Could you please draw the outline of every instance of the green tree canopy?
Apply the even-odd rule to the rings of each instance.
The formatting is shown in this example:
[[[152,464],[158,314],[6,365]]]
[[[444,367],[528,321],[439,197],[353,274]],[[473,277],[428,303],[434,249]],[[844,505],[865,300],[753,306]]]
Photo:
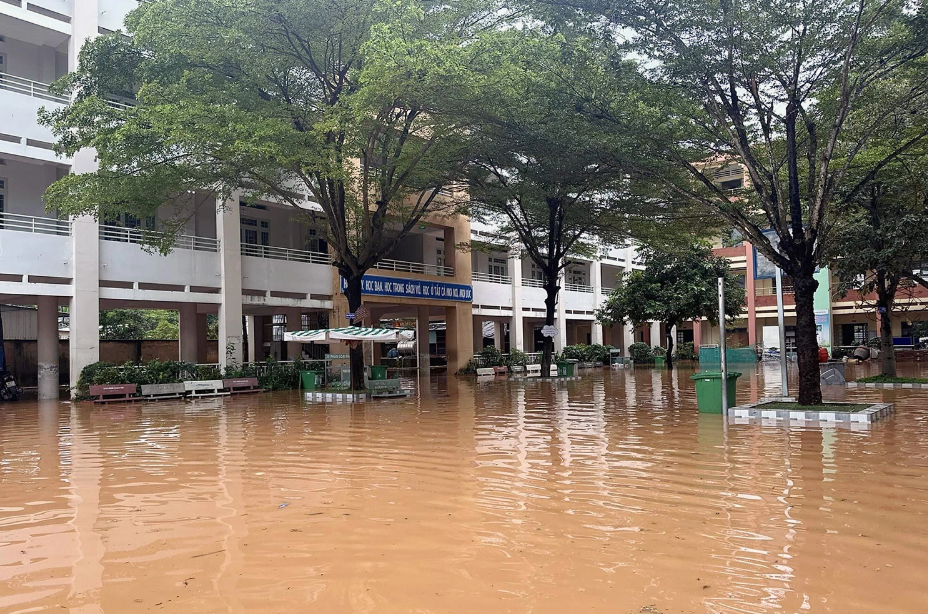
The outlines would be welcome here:
[[[646,247],[640,252],[644,269],[623,276],[597,313],[597,319],[605,325],[628,323],[637,326],[650,321],[658,321],[664,324],[667,344],[667,365],[672,368],[673,344],[672,328],[692,319],[703,318],[717,325],[719,318],[718,279],[724,276],[726,317],[733,319],[739,317],[745,305],[745,291],[735,275],[729,272],[728,260],[713,255],[710,247],[702,244],[693,244],[671,251]]]

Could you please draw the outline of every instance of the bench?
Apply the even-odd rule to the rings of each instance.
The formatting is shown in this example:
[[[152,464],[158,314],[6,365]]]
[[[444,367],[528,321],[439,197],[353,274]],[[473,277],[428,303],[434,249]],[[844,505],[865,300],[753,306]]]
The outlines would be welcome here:
[[[525,371],[525,367],[521,365],[514,365],[510,367],[512,373],[524,373]]]
[[[90,385],[89,391],[94,403],[125,402],[133,402],[136,400],[137,384],[119,384],[109,385]]]
[[[496,375],[504,375],[508,374],[508,368],[504,366],[495,366],[497,367],[493,367],[493,370]]]
[[[488,368],[480,368],[476,369],[477,376],[495,376],[495,370],[492,368],[486,367]]]
[[[150,400],[155,400],[181,398],[185,396],[186,390],[183,383],[167,383],[165,384],[145,384],[141,385],[141,393],[143,399]]]
[[[224,387],[234,394],[258,392],[263,392],[263,389],[259,385],[257,378],[251,377],[246,378],[222,379]]]
[[[541,376],[541,364],[532,364],[530,365],[526,365],[526,372],[528,376]]]
[[[550,373],[549,373],[551,377],[556,377],[558,376],[558,372],[557,367],[554,363],[550,367]]]
[[[401,390],[401,379],[388,379],[384,380],[367,380],[367,387],[371,392],[371,397],[383,398],[396,397],[404,397],[409,395],[409,391]]]
[[[232,394],[224,387],[223,380],[202,380],[200,381],[186,381],[183,383],[186,392],[191,399],[195,398],[217,396],[223,396]]]

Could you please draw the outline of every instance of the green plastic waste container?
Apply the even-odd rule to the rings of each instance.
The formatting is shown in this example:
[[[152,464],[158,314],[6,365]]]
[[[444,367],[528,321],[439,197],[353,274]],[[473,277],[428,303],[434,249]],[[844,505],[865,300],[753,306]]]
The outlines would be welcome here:
[[[710,371],[697,373],[691,376],[695,384],[698,409],[699,413],[722,414],[722,393],[721,384],[722,376],[721,372]],[[727,383],[728,407],[736,406],[736,382],[742,373],[729,371]]]
[[[387,366],[383,365],[372,365],[369,367],[370,371],[369,380],[387,380]]]
[[[301,387],[306,390],[316,390],[321,384],[321,373],[317,371],[300,370]]]
[[[663,367],[665,364],[665,357],[657,356],[653,357],[654,362],[654,366],[657,367]]]
[[[571,377],[574,375],[574,371],[575,363],[567,361],[562,361],[557,363],[556,362],[558,377]]]

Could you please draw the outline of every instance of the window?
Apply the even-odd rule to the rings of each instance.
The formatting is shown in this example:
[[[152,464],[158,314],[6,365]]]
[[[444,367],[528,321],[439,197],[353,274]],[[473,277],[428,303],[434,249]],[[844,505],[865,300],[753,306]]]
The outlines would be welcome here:
[[[865,345],[869,337],[868,323],[856,324],[842,324],[842,345],[847,346],[853,346]]]
[[[436,248],[436,265],[440,268],[445,266],[445,256],[443,248]]]
[[[569,271],[567,275],[567,283],[577,285],[587,285],[587,274],[585,270],[579,269],[575,269]]]
[[[533,262],[531,265],[531,280],[544,281],[544,274],[542,270]]]
[[[310,252],[324,253],[328,253],[328,247],[326,241],[318,236],[318,230],[314,228],[309,228],[308,233],[307,246]]]
[[[277,314],[272,316],[272,341],[283,341],[286,328],[286,319],[284,315]]]
[[[251,218],[241,217],[241,240],[243,244],[269,246],[269,222],[265,220],[258,220]]]
[[[506,260],[497,258],[489,258],[489,274],[504,277],[508,275],[508,266]]]

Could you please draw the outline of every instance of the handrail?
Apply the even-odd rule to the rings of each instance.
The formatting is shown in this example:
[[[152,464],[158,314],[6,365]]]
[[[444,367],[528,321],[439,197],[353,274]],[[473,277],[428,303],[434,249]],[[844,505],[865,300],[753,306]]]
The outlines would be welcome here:
[[[407,261],[387,259],[380,261],[371,268],[397,271],[450,277],[454,276],[454,268]]]
[[[477,281],[500,284],[505,284],[507,285],[512,283],[512,279],[510,276],[498,275],[474,271],[472,275],[472,280]]]
[[[327,253],[293,249],[274,246],[268,246],[243,243],[241,246],[241,254],[245,256],[250,256],[262,258],[327,265],[331,264],[331,259]]]
[[[593,293],[593,287],[588,285],[578,284],[564,283],[564,289],[568,291],[580,292],[585,293]]]
[[[71,222],[68,220],[64,220],[0,212],[0,229],[27,232],[38,234],[48,234],[62,236],[71,236]]]
[[[605,296],[611,294],[614,290],[616,288],[606,287],[602,287],[601,290],[601,294]]]
[[[773,286],[768,288],[756,288],[755,292],[755,296],[776,296],[776,288],[777,287]],[[783,295],[791,294],[795,294],[794,287],[790,286],[783,286]]]
[[[45,100],[62,104],[67,104],[71,101],[67,95],[62,95],[54,94],[49,91],[50,85],[48,84],[17,76],[6,73],[0,73],[0,89],[10,91]]]
[[[164,237],[164,233],[155,231],[106,225],[99,226],[100,238],[104,240],[144,245],[153,245]],[[177,235],[172,243],[172,247],[197,251],[219,252],[219,239],[187,235]]]
[[[522,287],[535,287],[539,288],[543,287],[543,281],[541,280],[527,278],[523,278],[522,283]]]

